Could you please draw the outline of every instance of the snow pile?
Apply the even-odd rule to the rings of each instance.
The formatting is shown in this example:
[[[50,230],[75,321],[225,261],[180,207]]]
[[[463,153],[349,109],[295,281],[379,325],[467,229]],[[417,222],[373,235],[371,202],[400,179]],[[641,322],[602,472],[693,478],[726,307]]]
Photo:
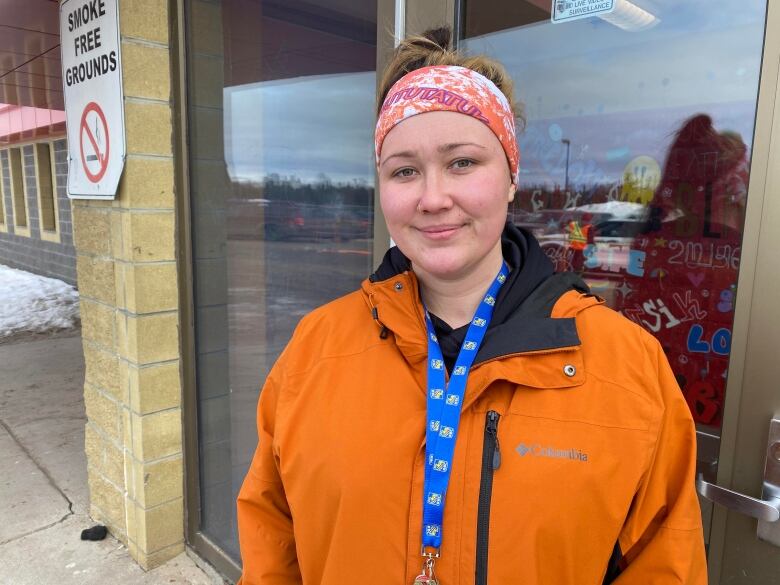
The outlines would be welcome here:
[[[74,287],[60,280],[45,277],[0,265],[0,339],[21,332],[46,332],[52,330],[74,327],[79,321],[78,293]]]

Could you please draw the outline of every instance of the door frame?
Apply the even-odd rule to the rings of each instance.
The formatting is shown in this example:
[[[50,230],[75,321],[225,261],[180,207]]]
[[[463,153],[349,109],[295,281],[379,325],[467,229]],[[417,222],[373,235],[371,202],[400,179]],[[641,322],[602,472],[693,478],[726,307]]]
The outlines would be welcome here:
[[[780,188],[780,51],[780,0],[768,0],[756,119],[750,168],[750,173],[729,367],[726,389],[717,476],[718,485],[760,497],[768,420],[774,412],[765,416],[766,425],[757,423],[754,405],[769,404],[777,389],[761,380],[772,375],[753,363],[750,350],[771,340],[767,333],[773,327],[780,328],[780,317],[769,313],[762,313],[762,308],[771,297],[772,246],[780,245],[780,240],[772,232],[780,223],[780,209],[776,201]],[[709,542],[708,561],[709,580],[712,584],[720,582],[726,543],[727,520],[735,513],[714,505]]]

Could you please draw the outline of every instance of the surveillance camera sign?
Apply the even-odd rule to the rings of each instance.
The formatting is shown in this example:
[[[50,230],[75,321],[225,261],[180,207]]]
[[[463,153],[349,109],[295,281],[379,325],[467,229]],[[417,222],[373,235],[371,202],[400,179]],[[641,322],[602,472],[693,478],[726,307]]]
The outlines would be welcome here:
[[[114,199],[125,162],[125,137],[119,28],[118,23],[118,0],[64,0],[60,6],[60,31],[68,148],[68,196],[74,198]]]
[[[551,18],[553,23],[558,23],[576,20],[599,15],[604,15],[614,10],[616,0],[553,0],[553,7]]]

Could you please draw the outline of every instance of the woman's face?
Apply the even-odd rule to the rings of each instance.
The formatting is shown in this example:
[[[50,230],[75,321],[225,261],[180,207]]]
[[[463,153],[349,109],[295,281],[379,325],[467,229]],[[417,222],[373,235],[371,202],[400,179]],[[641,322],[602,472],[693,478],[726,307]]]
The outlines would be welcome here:
[[[508,161],[499,141],[493,133],[483,122],[464,114],[440,111],[415,115],[396,125],[387,135],[382,146],[379,168],[380,201],[390,234],[399,248],[411,261],[416,271],[447,280],[461,279],[479,271],[484,262],[495,263],[500,254],[500,237],[506,221],[508,204],[514,197],[515,187],[511,182]]]

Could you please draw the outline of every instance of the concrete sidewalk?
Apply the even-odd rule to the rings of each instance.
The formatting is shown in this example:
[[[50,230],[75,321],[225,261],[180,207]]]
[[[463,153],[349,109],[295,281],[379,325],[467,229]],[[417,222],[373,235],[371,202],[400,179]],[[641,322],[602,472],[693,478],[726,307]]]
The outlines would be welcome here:
[[[124,546],[109,534],[103,542],[80,541],[81,530],[96,524],[88,516],[87,462],[84,447],[84,429],[86,421],[83,399],[84,366],[80,334],[76,333],[47,337],[38,336],[0,345],[0,494],[0,583],[7,585],[171,584],[222,585],[223,581],[212,568],[199,559],[197,566],[192,556],[185,553],[152,571],[144,572],[133,560]]]

